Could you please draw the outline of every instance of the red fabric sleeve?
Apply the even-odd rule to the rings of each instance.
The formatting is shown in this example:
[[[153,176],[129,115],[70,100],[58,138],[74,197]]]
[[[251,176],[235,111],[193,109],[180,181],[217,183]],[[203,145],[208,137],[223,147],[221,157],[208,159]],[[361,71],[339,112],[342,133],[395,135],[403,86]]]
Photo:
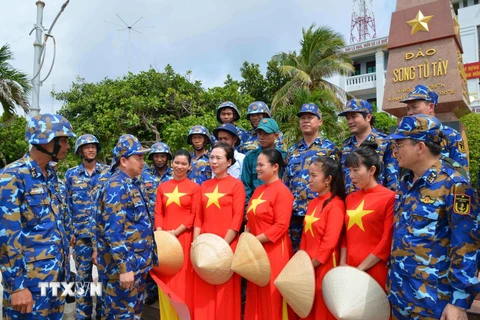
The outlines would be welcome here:
[[[232,180],[236,180],[232,187],[233,191],[232,211],[232,220],[229,229],[239,232],[243,221],[245,205],[246,197],[245,189],[241,181],[232,177]],[[231,182],[226,183],[232,183]]]
[[[191,209],[187,219],[186,222],[185,226],[189,229],[191,229],[194,223],[196,217],[199,211],[201,211],[201,190],[200,186],[193,182],[192,186],[194,189],[192,194],[191,203]]]
[[[387,201],[385,217],[384,224],[384,230],[380,241],[372,252],[373,255],[386,262],[390,256],[391,250],[393,231],[393,223],[394,201],[395,193],[392,193],[392,195]]]
[[[263,233],[270,241],[274,243],[284,235],[287,231],[289,227],[292,213],[293,203],[294,198],[290,191],[286,188],[279,188],[273,207],[274,217],[274,224]]]
[[[342,231],[344,223],[345,212],[345,204],[339,198],[334,198],[327,205],[323,210],[328,210],[327,215],[327,220],[325,229],[325,233],[319,246],[318,247],[317,252],[315,256],[316,259],[323,264],[331,257],[340,240],[342,238]]]
[[[155,231],[157,227],[162,227],[163,230],[163,227],[164,214],[163,205],[163,192],[160,186],[159,186],[157,190],[156,201],[155,199],[154,217],[154,221]]]

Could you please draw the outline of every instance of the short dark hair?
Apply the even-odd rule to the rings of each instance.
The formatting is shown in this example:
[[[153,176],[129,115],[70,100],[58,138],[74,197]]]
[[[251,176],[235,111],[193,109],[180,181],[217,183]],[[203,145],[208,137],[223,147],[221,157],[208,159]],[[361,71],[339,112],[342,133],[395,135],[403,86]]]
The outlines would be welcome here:
[[[188,159],[188,163],[191,164],[191,154],[187,151],[183,149],[181,149],[177,151],[174,154],[173,159],[174,159],[178,156],[184,156]]]
[[[359,147],[354,150],[346,157],[345,166],[349,168],[357,168],[363,165],[368,168],[375,166],[376,169],[373,177],[377,180],[382,170],[382,164],[378,155],[377,152],[378,145],[374,142],[370,141],[364,141]]]

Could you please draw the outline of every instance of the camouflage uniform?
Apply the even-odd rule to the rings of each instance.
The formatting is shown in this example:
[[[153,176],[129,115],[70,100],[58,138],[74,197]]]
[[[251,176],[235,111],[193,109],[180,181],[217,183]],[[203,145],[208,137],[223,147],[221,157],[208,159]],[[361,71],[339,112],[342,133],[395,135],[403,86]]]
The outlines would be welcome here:
[[[121,170],[117,170],[107,181],[100,194],[97,224],[99,275],[103,285],[105,297],[103,316],[112,319],[140,319],[143,306],[146,276],[152,266],[153,258],[153,224],[148,208],[148,200],[141,190],[142,186],[137,178],[131,178]],[[114,163],[119,162],[121,157],[128,157],[134,154],[144,154],[150,150],[143,149],[137,138],[131,135],[123,135],[119,140],[113,151]],[[120,274],[130,272],[134,272],[134,281],[133,290],[121,289],[119,280]]]
[[[447,126],[443,126],[443,132],[446,139],[446,143],[442,152],[442,157],[446,157],[450,158],[464,168],[468,176],[468,181],[470,181],[469,170],[468,143],[465,141],[460,133],[454,129]],[[438,94],[435,92],[430,90],[425,86],[420,84],[415,86],[414,90],[408,94],[406,98],[399,102],[406,103],[410,101],[421,100],[427,101],[433,103],[436,109],[438,102]]]
[[[154,164],[149,168],[146,164],[141,175],[141,180],[144,186],[146,195],[147,195],[149,203],[149,212],[153,221],[154,221],[155,201],[156,201],[157,191],[159,184],[171,180],[173,177],[173,169],[166,163],[166,169],[161,176]],[[153,156],[156,154],[167,154],[167,161],[171,161],[173,156],[172,156],[170,148],[166,143],[158,142],[152,145],[148,158],[153,161]],[[146,302],[147,304],[154,303],[158,298],[158,286],[148,273],[146,282],[147,296],[151,300]]]
[[[246,154],[250,151],[255,150],[258,146],[258,138],[256,134],[256,128],[254,128],[247,132],[246,138],[242,141],[243,143],[237,148],[240,153]],[[271,113],[269,108],[263,101],[257,101],[250,104],[248,108],[247,119],[249,119],[251,114],[264,114],[264,118],[271,118]],[[277,149],[281,149],[287,152],[287,147],[284,141],[284,136],[282,132],[278,132],[278,138],[276,139],[275,146]]]
[[[212,176],[212,174],[209,162],[209,156],[208,152],[206,152],[197,158],[196,153],[192,151],[191,155],[192,159],[192,166],[191,170],[188,175],[189,179],[200,185],[205,181],[210,179]],[[200,134],[204,135],[207,139],[206,144],[210,144],[211,138],[210,134],[207,128],[200,125],[198,125],[191,128],[188,135],[187,139],[187,143],[192,146],[191,136],[194,134]]]
[[[390,141],[385,139],[386,135],[377,131],[373,127],[371,132],[364,141],[375,142],[378,146],[377,153],[382,164],[382,171],[377,182],[390,189],[395,191],[397,187],[399,171],[398,163],[394,155],[393,147]],[[349,169],[345,166],[345,162],[348,155],[358,147],[358,144],[355,135],[352,135],[343,142],[341,150],[341,161],[345,185],[346,195],[358,190],[351,181],[349,173]],[[359,99],[354,99],[349,101],[348,101],[344,110],[339,116],[345,116],[349,113],[353,113],[372,114],[372,106],[367,101]]]
[[[390,301],[392,305],[393,319],[439,319],[447,303],[465,309],[469,308],[475,296],[472,290],[479,283],[476,277],[477,263],[477,254],[479,247],[479,240],[477,208],[477,198],[473,189],[463,176],[439,159],[415,182],[413,174],[410,170],[401,178],[396,198],[394,228],[390,266],[387,284]],[[441,133],[441,123],[434,117],[422,115],[403,118],[397,130],[389,139],[409,139],[444,143]]]
[[[340,152],[333,142],[325,138],[318,136],[310,146],[306,144],[303,138],[288,149],[287,164],[283,178],[284,183],[290,190],[294,196],[292,216],[289,232],[293,247],[296,252],[299,248],[303,225],[303,218],[305,215],[309,201],[317,197],[317,193],[311,191],[308,187],[309,172],[309,167],[312,159],[317,156],[326,156],[338,160],[340,156]],[[296,116],[300,117],[304,113],[311,113],[321,118],[318,108],[315,104],[304,104]]]
[[[73,257],[77,271],[76,282],[92,282],[92,269],[93,267],[92,256],[94,249],[92,242],[92,234],[96,207],[95,200],[95,191],[104,184],[107,179],[106,175],[110,168],[104,164],[96,163],[95,168],[91,176],[87,171],[82,162],[81,164],[68,170],[65,176],[69,210],[71,215],[74,233],[76,241],[73,247]],[[92,308],[93,304],[92,297],[88,294],[76,294],[77,319],[90,319],[92,314]],[[75,147],[75,153],[76,155],[82,146],[88,144],[97,144],[97,152],[101,151],[98,139],[89,133],[78,137]],[[100,304],[97,304],[97,314],[100,309]]]
[[[233,102],[227,101],[221,104],[217,107],[216,118],[217,116],[217,121],[221,124],[223,124],[220,118],[220,113],[221,109],[227,108],[231,108],[233,110],[234,116],[233,122],[237,121],[240,119],[240,115],[239,111],[237,107]],[[240,147],[245,141],[246,141],[249,135],[248,133],[249,132],[244,129],[239,127],[232,123],[235,127],[240,138],[240,146],[235,148],[238,152]],[[213,146],[217,141],[216,137],[212,135],[211,140],[211,146]]]
[[[68,245],[65,222],[65,213],[64,196],[61,191],[56,173],[48,164],[46,168],[47,176],[44,176],[40,168],[27,151],[25,156],[2,169],[0,173],[0,264],[3,278],[3,317],[7,319],[62,319],[65,297],[56,296],[52,295],[52,289],[47,289],[47,296],[40,296],[39,282],[54,282],[65,281],[69,278]],[[56,154],[61,149],[54,147],[54,153],[49,153],[39,145],[46,144],[58,137],[74,137],[73,129],[68,121],[60,115],[44,114],[33,117],[27,125],[26,140],[35,148],[50,155],[53,161],[58,161]],[[34,305],[31,313],[25,314],[15,311],[11,305],[11,294],[27,288],[32,294]]]

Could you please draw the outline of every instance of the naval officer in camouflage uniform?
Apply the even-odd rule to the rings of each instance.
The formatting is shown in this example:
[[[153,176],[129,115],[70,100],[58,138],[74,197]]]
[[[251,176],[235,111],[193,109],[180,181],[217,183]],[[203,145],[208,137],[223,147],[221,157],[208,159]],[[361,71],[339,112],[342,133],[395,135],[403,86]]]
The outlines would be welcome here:
[[[467,174],[467,178],[470,182],[469,169],[469,162],[468,145],[467,141],[463,139],[462,135],[456,130],[450,127],[443,125],[443,133],[446,139],[446,143],[442,151],[442,157],[451,159],[454,167],[458,166],[462,167],[461,173],[463,172]],[[430,90],[425,86],[420,84],[415,87],[413,91],[408,94],[407,98],[400,102],[407,104],[407,115],[409,116],[417,114],[422,114],[434,116],[438,102],[438,94],[435,92]]]
[[[472,286],[478,286],[478,281],[476,277],[479,242],[477,199],[475,191],[466,179],[443,161],[440,156],[445,141],[441,123],[434,117],[425,115],[405,116],[395,133],[387,138],[395,140],[395,144],[399,166],[408,169],[401,178],[395,204],[395,215],[390,268],[387,282],[389,299],[392,305],[393,319],[467,319],[466,311],[471,305],[475,296]]]
[[[149,211],[153,218],[158,185],[173,178],[173,171],[169,164],[172,159],[172,154],[168,145],[162,142],[156,142],[151,146],[151,150],[148,155],[148,159],[152,161],[153,163],[151,167],[145,165],[141,175],[141,180],[144,186],[149,203]],[[158,300],[158,288],[156,282],[148,274],[147,279],[147,296],[145,300],[145,304],[150,305],[154,303]]]
[[[241,141],[240,140],[240,145],[247,140],[248,136],[248,132],[243,128],[239,127],[234,123],[240,119],[240,115],[239,111],[237,107],[234,103],[229,101],[226,101],[222,103],[217,107],[216,116],[217,120],[220,124],[224,124],[229,123],[235,126]],[[211,138],[211,145],[213,146],[217,141],[214,135]]]
[[[283,176],[283,180],[294,196],[293,210],[290,225],[290,235],[294,251],[298,250],[300,243],[304,219],[309,201],[317,197],[317,193],[311,191],[308,187],[308,182],[309,176],[308,171],[312,158],[319,156],[324,156],[329,157],[335,160],[339,160],[340,152],[333,142],[320,136],[319,129],[322,123],[321,115],[318,106],[313,103],[303,104],[297,115],[300,122],[300,129],[303,135],[302,139],[296,143],[289,149],[287,157],[287,165]]]
[[[368,101],[360,99],[352,99],[347,102],[344,111],[338,115],[346,118],[348,127],[352,135],[343,142],[341,150],[341,160],[346,192],[347,195],[357,190],[351,180],[349,169],[345,166],[345,162],[348,155],[365,141],[375,142],[378,146],[377,153],[382,164],[382,169],[377,182],[382,185],[394,191],[396,190],[398,177],[398,164],[393,154],[393,148],[390,141],[385,139],[386,135],[378,131],[373,128],[374,119],[372,113],[372,107]]]
[[[81,157],[82,161],[79,165],[69,169],[65,175],[69,209],[73,225],[73,257],[77,271],[76,282],[92,282],[92,274],[93,264],[96,263],[96,245],[93,245],[93,227],[95,215],[94,211],[97,207],[95,203],[95,196],[97,189],[103,185],[106,181],[109,168],[107,165],[97,162],[96,158],[101,149],[98,139],[93,134],[84,134],[78,138],[75,144],[75,148],[74,153]],[[91,295],[88,292],[84,294],[76,294],[77,319],[90,319],[92,315],[92,308],[93,304]],[[99,314],[101,304],[97,302],[97,314]]]
[[[0,171],[0,264],[3,280],[3,317],[7,319],[30,319],[34,320],[49,319],[62,319],[65,297],[61,297],[61,288],[58,295],[54,295],[51,289],[47,289],[45,297],[41,295],[40,282],[56,282],[67,281],[69,275],[68,262],[69,246],[64,217],[66,208],[56,173],[49,165],[50,161],[57,162],[65,157],[70,147],[67,138],[75,136],[71,125],[64,117],[54,114],[44,114],[33,117],[27,125],[26,140],[32,145],[32,149],[22,158],[9,165]]]
[[[258,137],[256,131],[256,129],[260,123],[263,118],[271,118],[271,113],[269,108],[267,104],[261,101],[255,101],[250,104],[248,108],[247,116],[246,117],[252,125],[252,129],[248,131],[245,139],[238,148],[239,153],[247,154],[250,151],[255,150],[258,146]],[[287,151],[287,147],[284,141],[284,137],[283,133],[279,131],[278,136],[275,142],[275,147],[282,150]]]
[[[141,184],[137,177],[141,174],[144,164],[144,155],[150,149],[144,149],[136,137],[128,134],[120,137],[112,153],[114,155],[112,169],[119,168],[107,181],[100,194],[97,224],[98,254],[98,264],[99,276],[102,282],[104,297],[104,307],[102,315],[104,319],[141,319],[147,275],[152,266],[153,250],[153,222],[149,213],[147,196],[143,193]]]
[[[191,171],[189,173],[188,178],[196,183],[200,185],[204,182],[212,177],[212,174],[209,162],[209,153],[207,149],[207,145],[211,144],[211,137],[209,132],[207,128],[201,125],[196,125],[190,129],[189,133],[187,137],[187,144],[192,145],[194,151],[191,153],[192,161]]]

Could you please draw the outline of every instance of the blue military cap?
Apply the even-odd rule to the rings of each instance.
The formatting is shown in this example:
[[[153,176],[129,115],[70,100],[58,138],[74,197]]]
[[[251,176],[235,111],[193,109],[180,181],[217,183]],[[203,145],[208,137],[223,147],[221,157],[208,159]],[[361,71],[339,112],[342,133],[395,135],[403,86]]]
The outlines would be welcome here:
[[[345,108],[338,116],[346,116],[348,112],[349,113],[362,113],[366,115],[367,114],[372,114],[372,108],[371,104],[367,101],[362,99],[353,99],[348,101],[347,102]]]
[[[76,137],[73,131],[73,129],[70,123],[67,119],[60,115],[56,114],[51,114],[47,113],[37,115],[31,118],[27,125],[25,140],[29,143],[33,145],[44,144],[48,143],[57,137]]]
[[[268,106],[265,102],[259,101],[254,101],[256,102],[252,102],[248,107],[247,119],[249,119],[249,116],[253,114],[265,114],[268,116],[267,117],[271,118],[271,114],[270,110]]]
[[[300,111],[297,113],[297,117],[301,117],[302,114],[306,113],[310,113],[315,115],[320,119],[321,119],[321,115],[319,109],[319,108],[316,104],[312,103],[306,103],[308,104],[303,104]]]
[[[138,138],[130,134],[126,134],[121,136],[118,140],[117,144],[114,148],[112,152],[113,157],[112,166],[120,161],[121,158],[124,157],[126,158],[132,155],[145,154],[151,150],[143,147],[139,141]]]
[[[208,130],[205,126],[199,125],[197,125],[190,128],[189,133],[187,137],[187,144],[192,145],[192,140],[191,142],[192,135],[196,134],[200,134],[205,136],[207,139],[206,143],[210,144],[210,140],[211,140],[210,134]]]
[[[225,123],[213,130],[213,134],[218,141],[218,132],[221,131],[225,131],[230,133],[237,137],[237,140],[235,144],[235,147],[239,145],[240,145],[241,139],[239,135],[236,127],[230,123]]]
[[[221,109],[227,108],[231,108],[234,112],[234,117],[233,121],[237,121],[240,119],[240,115],[239,111],[237,107],[233,102],[230,101],[226,101],[222,103],[217,107],[217,121],[221,123],[220,114]]]
[[[429,115],[418,114],[416,115],[403,117],[399,125],[394,133],[385,138],[388,140],[411,139],[421,141],[439,143],[444,146],[445,142],[442,134],[443,126],[441,122],[436,118]]]
[[[167,154],[169,160],[172,160],[172,154],[169,146],[165,143],[161,142],[157,142],[151,146],[151,150],[149,153],[148,158],[151,160],[154,154],[159,154],[163,153]]]
[[[258,126],[255,130],[255,131],[262,130],[267,133],[278,133],[279,131],[279,127],[277,123],[274,119],[270,118],[263,118]]]
[[[100,152],[101,150],[100,144],[98,138],[91,134],[83,134],[85,135],[81,135],[77,140],[75,144],[74,154],[77,154],[78,152],[80,147],[87,144],[96,144],[97,146],[97,152]]]
[[[438,101],[438,94],[435,92],[428,89],[429,88],[424,85],[420,84],[416,86],[415,86],[414,90],[408,93],[407,98],[404,99],[399,102],[406,103],[409,101],[419,100],[423,100],[431,102],[435,105],[436,108]]]

